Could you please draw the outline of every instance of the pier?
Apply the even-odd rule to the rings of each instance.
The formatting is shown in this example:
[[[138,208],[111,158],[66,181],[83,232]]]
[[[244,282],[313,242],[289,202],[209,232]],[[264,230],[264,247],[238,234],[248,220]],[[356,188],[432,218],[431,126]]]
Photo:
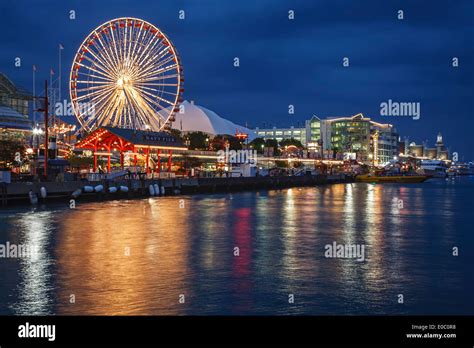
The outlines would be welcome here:
[[[2,190],[2,206],[19,205],[31,205],[30,192],[34,193],[40,203],[54,202],[68,202],[73,198],[78,202],[107,200],[144,198],[152,196],[203,194],[209,194],[223,192],[230,192],[288,188],[350,182],[354,182],[354,177],[343,174],[336,175],[313,175],[291,176],[241,177],[191,178],[149,178],[144,175],[133,178],[126,178],[122,177],[111,179],[104,178],[100,180],[92,181],[41,182],[16,182],[5,185]],[[150,194],[150,185],[160,188],[156,194]],[[88,192],[84,187],[94,188],[102,186],[99,191]],[[46,197],[42,197],[42,188],[46,189]],[[120,187],[127,187],[126,192],[120,190]],[[109,190],[113,187],[118,190]],[[72,193],[80,193],[75,195]]]

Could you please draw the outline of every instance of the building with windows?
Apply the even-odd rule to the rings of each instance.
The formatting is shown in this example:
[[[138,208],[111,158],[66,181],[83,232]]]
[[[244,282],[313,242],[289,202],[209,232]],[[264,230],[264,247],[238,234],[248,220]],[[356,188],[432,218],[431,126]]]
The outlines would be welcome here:
[[[0,72],[0,135],[3,137],[7,136],[20,137],[24,137],[26,133],[30,133],[32,130],[32,123],[29,119],[29,104],[33,98],[27,91],[15,85],[7,76]]]
[[[360,113],[353,116],[345,117],[333,117],[322,119],[314,115],[311,119],[305,122],[305,128],[298,128],[292,127],[288,128],[256,129],[255,132],[257,136],[265,139],[274,139],[280,142],[281,140],[293,138],[301,141],[313,155],[310,157],[321,158],[336,158],[341,159],[345,158],[356,159],[362,162],[377,164],[382,164],[388,162],[398,155],[399,151],[398,135],[394,127],[389,124],[383,124],[375,122]]]
[[[341,155],[346,158],[356,159],[360,161],[369,161],[370,143],[370,130],[371,126],[369,118],[366,118],[360,113],[350,117],[343,117],[329,118],[324,120],[322,135],[323,149],[327,151],[331,151],[337,157]]]
[[[435,145],[435,147],[429,147],[425,144],[417,144],[414,142],[412,142],[407,146],[404,154],[422,159],[448,160],[450,159],[448,150],[444,144],[442,134],[438,133]],[[405,142],[408,143],[408,139],[406,139]]]
[[[305,147],[307,144],[307,139],[306,137],[307,131],[305,127],[301,128],[296,128],[292,126],[288,128],[278,128],[274,127],[270,129],[261,129],[257,127],[255,131],[256,136],[265,140],[273,139],[279,142],[283,140],[290,139],[294,139],[300,141]]]
[[[400,152],[399,135],[393,125],[389,124],[383,124],[372,121],[370,121],[371,127],[371,155],[368,157],[372,157],[374,164],[378,165],[382,165],[387,163],[397,158]]]

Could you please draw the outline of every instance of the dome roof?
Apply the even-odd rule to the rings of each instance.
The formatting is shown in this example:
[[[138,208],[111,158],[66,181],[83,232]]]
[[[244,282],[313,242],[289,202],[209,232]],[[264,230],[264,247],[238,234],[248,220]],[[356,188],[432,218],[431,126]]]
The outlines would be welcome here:
[[[215,112],[201,106],[196,105],[192,102],[184,101],[179,108],[184,110],[184,113],[178,112],[175,117],[176,119],[173,123],[173,127],[185,131],[199,131],[215,135],[220,134],[235,135],[237,131],[248,134],[250,140],[255,137],[254,131],[248,128],[236,124],[219,116]]]

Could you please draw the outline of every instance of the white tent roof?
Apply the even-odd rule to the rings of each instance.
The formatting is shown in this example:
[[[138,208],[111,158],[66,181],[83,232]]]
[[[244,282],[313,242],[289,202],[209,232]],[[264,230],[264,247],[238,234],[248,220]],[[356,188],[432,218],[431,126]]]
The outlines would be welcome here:
[[[221,134],[235,135],[237,130],[242,133],[247,133],[250,139],[256,138],[253,130],[236,124],[228,120],[221,117],[214,112],[201,106],[196,105],[187,101],[184,101],[181,108],[184,108],[184,113],[177,112],[175,118],[177,119],[173,123],[173,128],[180,129],[182,124],[182,131],[200,131],[214,135]]]

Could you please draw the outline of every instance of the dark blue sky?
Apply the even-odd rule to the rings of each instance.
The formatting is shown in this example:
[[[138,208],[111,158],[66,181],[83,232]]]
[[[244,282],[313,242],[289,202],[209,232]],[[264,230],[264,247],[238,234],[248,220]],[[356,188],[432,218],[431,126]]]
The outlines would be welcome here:
[[[212,109],[222,116],[238,123],[261,127],[264,123],[279,126],[296,125],[315,114],[321,117],[351,115],[361,112],[377,121],[395,124],[400,133],[418,142],[427,140],[432,144],[438,131],[442,132],[447,145],[466,159],[474,159],[473,115],[474,1],[394,1],[242,0],[238,1],[216,0],[118,0],[110,1],[74,0],[50,1],[0,0],[0,21],[1,43],[0,70],[17,83],[31,90],[31,65],[38,64],[37,80],[48,79],[50,66],[57,68],[58,44],[63,43],[63,86],[67,86],[70,64],[79,45],[88,33],[103,22],[121,16],[139,17],[153,23],[166,33],[180,52],[185,72],[185,98]],[[380,117],[380,103],[389,100],[421,103],[421,119],[416,121],[407,117]],[[22,68],[14,68],[14,57],[22,57]],[[342,67],[342,57],[350,57],[350,68]],[[460,65],[457,69],[451,66],[452,57],[458,57]],[[240,57],[240,68],[233,68],[233,57]],[[405,20],[397,20],[398,9],[404,10]],[[288,104],[295,105],[295,115],[288,115]],[[289,9],[295,10],[295,21],[288,20]],[[69,20],[69,10],[76,10],[76,20]],[[186,19],[180,20],[177,13],[185,9]],[[68,95],[66,87],[62,95]]]

